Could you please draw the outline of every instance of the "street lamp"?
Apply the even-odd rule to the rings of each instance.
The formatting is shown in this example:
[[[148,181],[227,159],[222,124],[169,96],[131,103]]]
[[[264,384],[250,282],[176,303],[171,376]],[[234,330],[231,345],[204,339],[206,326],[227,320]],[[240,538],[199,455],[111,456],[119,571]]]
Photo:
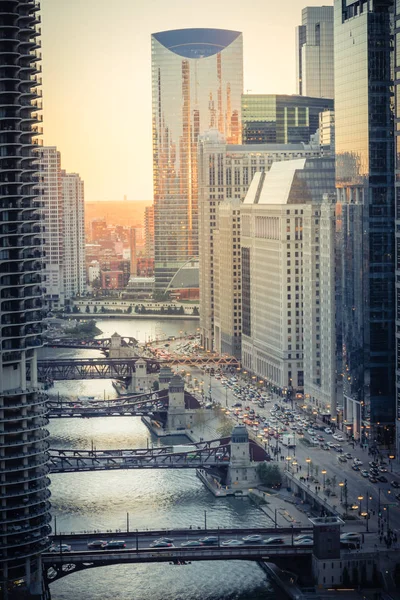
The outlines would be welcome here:
[[[325,489],[325,477],[327,473],[327,472],[324,468],[321,472],[321,473],[323,476],[323,489]]]
[[[340,488],[340,501],[342,505],[343,497],[343,488],[345,484],[343,483],[345,482],[339,482],[339,484],[338,484]]]
[[[307,464],[307,475],[309,478],[310,474],[310,468],[311,458],[306,458],[305,460]]]
[[[389,455],[389,457],[390,471],[393,472],[393,469],[392,460],[396,458],[395,457],[394,455]]]
[[[365,497],[361,495],[357,497],[359,501],[359,514],[363,513],[362,512],[362,501],[364,498]]]

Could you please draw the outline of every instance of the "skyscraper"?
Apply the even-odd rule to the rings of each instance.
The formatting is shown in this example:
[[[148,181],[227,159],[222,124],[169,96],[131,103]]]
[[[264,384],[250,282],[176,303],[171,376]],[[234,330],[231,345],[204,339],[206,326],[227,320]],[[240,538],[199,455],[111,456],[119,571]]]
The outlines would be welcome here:
[[[399,73],[400,69],[400,7],[397,3],[395,18],[395,85],[395,119],[396,123],[395,130],[395,193],[396,241],[396,330],[400,331],[400,77]],[[396,411],[396,456],[398,461],[400,457],[400,344],[397,340],[396,345],[396,400],[397,404]]]
[[[155,266],[156,288],[164,291],[178,269],[190,259],[198,256],[197,142],[200,134],[210,128],[215,128],[232,143],[241,143],[241,95],[243,91],[243,64],[242,34],[235,31],[211,29],[183,29],[152,34],[153,159],[155,250]],[[221,184],[215,179],[216,186]]]
[[[61,155],[55,146],[41,147],[39,154],[39,170],[45,228],[43,236],[45,254],[44,267],[45,265],[44,279],[46,287],[46,298],[49,308],[61,306],[75,295],[84,293],[86,288],[85,261],[84,202],[84,185],[78,173],[67,173],[61,169]]]
[[[0,579],[1,597],[10,600],[28,597],[42,598],[42,575],[41,552],[49,547],[50,524],[47,454],[49,432],[44,428],[48,421],[46,414],[45,397],[38,386],[36,350],[41,344],[42,299],[43,293],[41,267],[42,254],[40,201],[37,197],[37,167],[36,162],[41,104],[40,77],[39,2],[32,0],[1,2],[0,37],[1,41],[0,134],[0,336],[0,456],[1,490],[0,516],[1,528]]]
[[[335,124],[337,211],[337,241],[340,283],[338,290],[338,334],[342,350],[342,365],[345,426],[355,438],[378,444],[390,445],[395,415],[395,315],[394,274],[395,265],[394,228],[393,78],[392,67],[393,19],[394,0],[354,1],[335,0]]]
[[[333,99],[326,98],[291,95],[261,94],[243,94],[242,99],[243,144],[274,144],[309,143],[312,137],[317,131],[319,127],[320,115],[325,110],[333,110]]]
[[[65,298],[68,300],[77,295],[85,294],[86,288],[85,248],[84,213],[84,183],[78,173],[68,173],[61,171],[63,210],[64,215],[63,220],[63,235],[66,241],[64,248],[64,286]]]
[[[322,6],[320,7],[307,7],[302,10],[302,24],[296,28],[296,57],[297,93],[305,96],[329,98],[334,98],[334,62],[333,39],[333,6]]]

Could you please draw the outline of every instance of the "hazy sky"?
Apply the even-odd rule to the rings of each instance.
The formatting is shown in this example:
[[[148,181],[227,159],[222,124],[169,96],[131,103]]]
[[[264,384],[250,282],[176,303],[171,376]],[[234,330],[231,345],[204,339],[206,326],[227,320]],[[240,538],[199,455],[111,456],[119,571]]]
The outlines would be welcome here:
[[[295,93],[295,26],[301,23],[301,11],[303,7],[333,4],[316,0],[185,0],[42,0],[43,101],[44,109],[44,144],[57,146],[62,155],[62,167],[71,172],[79,172],[85,183],[85,199],[90,200],[122,199],[125,193],[129,199],[152,199],[151,110],[151,57],[150,34],[158,31],[190,27],[225,28],[244,32],[244,89],[256,93]]]

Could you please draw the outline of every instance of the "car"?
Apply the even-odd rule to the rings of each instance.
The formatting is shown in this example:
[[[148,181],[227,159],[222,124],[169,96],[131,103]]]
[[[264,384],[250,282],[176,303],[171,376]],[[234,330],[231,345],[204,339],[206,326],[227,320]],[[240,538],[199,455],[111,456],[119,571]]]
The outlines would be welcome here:
[[[328,427],[329,428],[325,428],[324,431],[326,434],[331,434],[333,433],[332,429]]]
[[[52,545],[49,549],[50,552],[59,553],[67,552],[71,552],[71,546],[67,544],[59,544],[57,545]]]
[[[312,436],[314,436],[315,431],[314,430],[314,429],[309,428],[307,431],[308,434]]]
[[[196,547],[205,545],[202,542],[198,540],[192,540],[188,541],[181,543],[181,547]]]
[[[393,480],[395,481],[391,481],[391,485],[392,487],[398,489],[396,488],[400,488],[400,484],[397,481]]]
[[[297,541],[294,541],[294,545],[297,546],[313,546],[314,544],[313,539],[309,538],[305,538],[296,542]]]
[[[330,450],[330,446],[327,444],[325,444],[322,446],[324,450],[328,451]]]
[[[353,462],[355,465],[362,466],[362,464],[363,464],[361,460],[357,458],[354,458]]]
[[[375,478],[377,477],[371,476],[370,475],[369,480],[372,483],[376,483],[379,481]]]
[[[357,532],[346,532],[340,535],[340,540],[361,540],[363,535]]]
[[[253,534],[255,535],[249,535],[242,538],[243,541],[247,543],[258,543],[262,541],[262,536],[257,534]]]
[[[352,459],[352,455],[350,453],[346,453],[345,456],[348,460],[351,460]]]
[[[345,456],[341,455],[340,454],[337,458],[338,461],[342,463],[348,462],[347,461],[347,460]]]
[[[360,467],[357,465],[353,463],[352,467],[351,468],[355,471],[360,471]]]
[[[366,470],[362,470],[361,473],[362,477],[367,478],[369,477],[369,472]]]
[[[107,541],[101,540],[95,540],[93,541],[88,543],[87,546],[90,549],[103,549],[106,547],[107,543]]]
[[[263,542],[263,544],[268,545],[281,545],[285,544],[285,541],[282,539],[284,538],[276,537],[272,537],[265,539]]]
[[[294,542],[298,542],[306,539],[307,540],[313,540],[313,535],[311,534],[302,534],[294,537]]]
[[[379,471],[376,469],[370,469],[370,475],[377,477],[379,476]]]
[[[380,466],[379,468],[379,472],[383,473],[387,473],[388,471],[386,467],[384,466]]]
[[[377,478],[379,482],[386,483],[388,482],[388,479],[383,475],[381,475]]]
[[[173,545],[171,542],[167,542],[162,540],[156,540],[150,544],[149,547],[152,548],[158,548],[173,547]]]
[[[199,541],[203,543],[205,545],[209,545],[218,544],[219,540],[220,539],[216,536],[208,536],[203,538],[202,539],[201,537]]]
[[[379,466],[377,462],[373,461],[370,461],[369,464],[370,467],[373,468],[378,468],[378,466]]]
[[[341,435],[336,435],[336,438],[334,438],[338,441],[342,442],[344,441],[344,437]]]
[[[244,544],[243,540],[232,539],[230,540],[226,540],[222,542],[222,546],[235,546],[244,545]]]
[[[158,538],[157,541],[161,541],[169,543],[173,543],[173,538],[165,537],[160,537],[162,538]]]
[[[107,543],[105,547],[106,550],[113,549],[122,549],[126,547],[126,545],[125,541],[121,540],[112,540],[108,542]]]
[[[325,442],[325,438],[323,436],[319,435],[318,437],[317,435],[317,440],[320,442]]]

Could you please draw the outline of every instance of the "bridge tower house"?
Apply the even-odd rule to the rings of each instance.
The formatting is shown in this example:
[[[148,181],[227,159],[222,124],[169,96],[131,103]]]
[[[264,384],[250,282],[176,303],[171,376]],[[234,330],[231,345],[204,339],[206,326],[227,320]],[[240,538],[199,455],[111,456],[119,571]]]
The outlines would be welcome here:
[[[180,376],[174,375],[171,380],[168,387],[168,392],[169,402],[168,406],[167,429],[170,432],[183,430],[190,426],[192,415],[190,412],[185,410],[184,385],[184,381]]]
[[[227,485],[233,489],[244,490],[258,484],[259,480],[256,470],[257,464],[251,461],[249,436],[246,428],[243,424],[238,424],[232,429],[230,448],[230,460],[227,478]]]
[[[165,366],[167,367],[161,367],[159,373],[159,389],[162,390],[168,389],[173,376],[173,372],[169,366]]]
[[[132,375],[132,380],[129,387],[129,391],[131,391],[134,393],[145,393],[151,391],[152,385],[152,376],[147,373],[147,362],[143,359],[138,359],[135,363],[135,371]]]
[[[112,359],[115,358],[128,358],[133,357],[135,353],[134,349],[128,346],[122,346],[122,336],[115,332],[110,339],[110,347],[108,357]]]

